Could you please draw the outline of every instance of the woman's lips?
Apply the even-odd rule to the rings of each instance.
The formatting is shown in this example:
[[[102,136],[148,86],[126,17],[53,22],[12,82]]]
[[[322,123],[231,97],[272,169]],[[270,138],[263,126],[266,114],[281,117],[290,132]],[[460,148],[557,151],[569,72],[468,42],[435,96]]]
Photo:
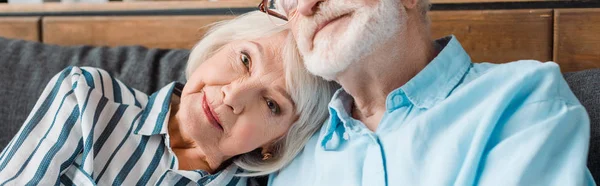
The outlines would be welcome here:
[[[202,107],[206,117],[211,124],[212,125],[217,128],[221,130],[223,130],[223,128],[221,124],[220,125],[220,121],[213,109],[212,109],[207,101],[206,96],[206,94],[203,95]]]

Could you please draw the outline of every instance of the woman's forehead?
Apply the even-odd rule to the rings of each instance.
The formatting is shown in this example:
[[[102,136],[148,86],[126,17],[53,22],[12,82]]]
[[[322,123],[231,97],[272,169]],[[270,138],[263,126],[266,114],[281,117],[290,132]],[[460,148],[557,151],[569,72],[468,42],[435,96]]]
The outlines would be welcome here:
[[[263,37],[255,39],[242,41],[237,44],[243,45],[248,48],[251,52],[252,70],[255,75],[262,76],[261,79],[266,80],[278,80],[277,84],[281,84],[280,86],[286,90],[287,90],[285,83],[285,63],[283,55],[283,48],[285,48],[287,44],[286,41],[287,31],[283,32],[280,32],[267,37]]]
[[[281,50],[281,48],[285,45],[287,36],[288,36],[289,32],[288,30],[285,30],[271,35],[262,37],[255,39],[251,40],[261,45],[266,48],[273,48],[270,50]]]
[[[283,70],[284,62],[283,52],[283,48],[287,47],[287,40],[286,40],[288,32],[284,31],[285,32],[280,32],[267,37],[258,38],[250,41],[257,49],[260,53],[263,63],[268,66],[278,66],[274,68]]]
[[[297,6],[298,0],[272,0],[270,1],[275,1],[276,8],[281,10],[285,11],[285,13],[289,14],[290,12],[290,10],[295,9]]]

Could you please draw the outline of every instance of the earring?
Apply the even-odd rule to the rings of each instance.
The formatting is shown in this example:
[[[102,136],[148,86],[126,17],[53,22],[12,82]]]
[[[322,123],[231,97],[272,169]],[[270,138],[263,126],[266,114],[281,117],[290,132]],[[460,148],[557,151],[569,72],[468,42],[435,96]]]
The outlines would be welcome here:
[[[262,154],[263,156],[262,160],[265,161],[263,160],[267,160],[271,158],[272,156],[272,154],[268,152]]]

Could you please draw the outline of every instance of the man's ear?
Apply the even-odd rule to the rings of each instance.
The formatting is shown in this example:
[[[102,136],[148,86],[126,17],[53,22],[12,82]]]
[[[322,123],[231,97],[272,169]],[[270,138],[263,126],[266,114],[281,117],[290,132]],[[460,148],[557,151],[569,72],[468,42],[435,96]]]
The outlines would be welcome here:
[[[401,0],[401,2],[405,8],[405,9],[410,10],[414,9],[416,8],[418,3],[421,0]]]

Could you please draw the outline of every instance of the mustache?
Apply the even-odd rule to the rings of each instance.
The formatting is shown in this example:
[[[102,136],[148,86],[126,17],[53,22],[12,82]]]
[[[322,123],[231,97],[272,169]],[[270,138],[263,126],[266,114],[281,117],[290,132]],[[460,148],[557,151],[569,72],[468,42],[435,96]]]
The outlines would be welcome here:
[[[318,27],[326,22],[352,12],[360,8],[360,5],[348,1],[340,0],[330,0],[322,2],[318,5],[317,4],[317,9],[312,16],[303,17],[302,19],[298,19],[298,36],[299,40],[303,40],[298,42],[299,48],[302,51],[307,52],[313,48],[311,40],[315,37],[316,31],[320,28]]]

